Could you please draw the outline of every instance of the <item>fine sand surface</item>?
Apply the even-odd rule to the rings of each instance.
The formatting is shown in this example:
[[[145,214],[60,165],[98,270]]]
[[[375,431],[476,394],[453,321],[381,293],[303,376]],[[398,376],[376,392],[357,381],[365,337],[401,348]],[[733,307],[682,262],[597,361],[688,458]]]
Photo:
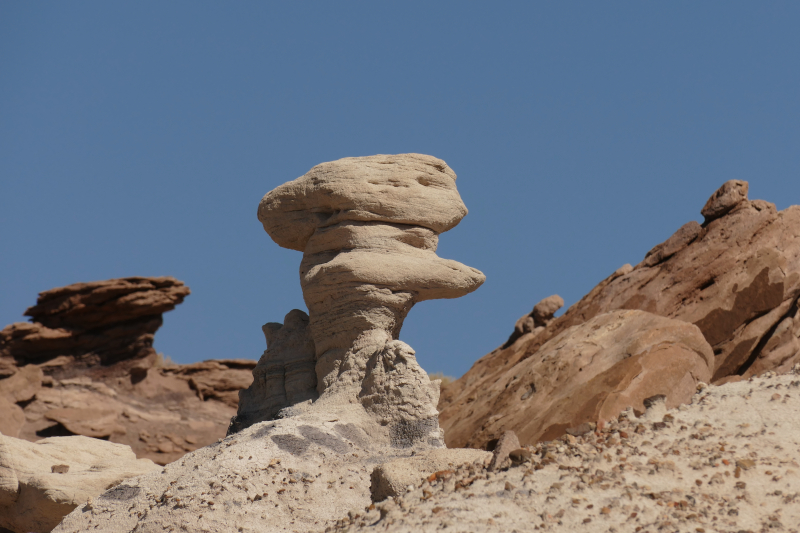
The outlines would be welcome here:
[[[642,533],[671,532],[799,532],[800,526],[800,369],[797,365],[792,373],[780,375],[770,373],[744,381],[704,387],[694,396],[690,405],[667,411],[659,401],[638,418],[631,410],[600,429],[533,446],[530,460],[501,472],[488,472],[482,463],[431,476],[400,497],[389,499],[364,510],[352,511],[328,531],[432,531],[473,532],[477,531],[628,532]]]

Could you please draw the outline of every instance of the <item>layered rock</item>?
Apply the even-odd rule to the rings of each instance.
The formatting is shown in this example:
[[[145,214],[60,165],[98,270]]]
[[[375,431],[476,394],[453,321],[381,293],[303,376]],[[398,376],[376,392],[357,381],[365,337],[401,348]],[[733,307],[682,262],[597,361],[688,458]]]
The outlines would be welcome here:
[[[37,305],[25,312],[36,322],[12,324],[0,331],[0,433],[32,441],[55,436],[83,435],[129,445],[137,455],[164,464],[176,460],[187,452],[215,441],[224,435],[229,419],[236,411],[239,390],[250,386],[255,360],[208,361],[186,365],[165,364],[152,347],[154,333],[162,322],[162,314],[181,302],[190,289],[174,278],[126,278],[114,280],[75,284],[41,293]]]
[[[445,390],[440,403],[442,425],[448,432],[448,445],[464,445],[471,435],[483,434],[484,442],[472,441],[475,445],[484,445],[493,438],[481,429],[492,416],[501,416],[522,409],[518,398],[501,399],[487,392],[496,381],[529,359],[538,357],[545,344],[568,329],[585,323],[601,314],[620,309],[636,309],[696,325],[713,350],[714,357],[711,380],[718,383],[747,377],[769,370],[786,371],[800,360],[800,320],[797,301],[800,294],[800,206],[792,206],[778,213],[773,204],[759,200],[747,200],[747,182],[730,181],[715,192],[703,208],[704,223],[689,222],[663,243],[653,248],[638,266],[624,265],[563,314],[541,329],[514,333],[506,344],[478,361],[467,373]],[[468,406],[469,398],[491,405],[491,413],[480,419],[466,414],[475,407]],[[520,432],[509,419],[508,423],[494,424],[495,432],[510,429]],[[535,403],[524,408],[536,412],[541,407]],[[455,427],[462,438],[449,437]]]
[[[47,438],[34,443],[0,434],[0,528],[20,533],[50,531],[72,510],[120,483],[128,478],[160,470],[151,460],[137,459],[129,447],[81,436]],[[124,492],[125,488],[121,486],[114,490]]]
[[[155,332],[162,324],[162,314],[179,305],[191,291],[182,282],[170,277],[150,278],[132,277],[85,283],[78,283],[40,293],[36,305],[26,310],[24,314],[31,317],[31,322],[14,323],[0,331],[0,359],[12,359],[16,365],[30,363],[39,364],[58,359],[58,364],[48,372],[52,375],[67,367],[71,373],[77,368],[112,364],[126,361],[131,365],[137,360],[155,357],[156,353],[152,347]]]
[[[308,327],[308,315],[301,310],[292,310],[285,317],[284,324],[268,323],[262,327],[267,343],[267,348],[252,371],[253,381],[249,387],[238,392],[240,399],[236,416],[231,420],[228,434],[233,434],[257,422],[275,419],[281,409],[318,398],[315,365],[316,361],[314,343]]]
[[[320,404],[360,402],[396,434],[398,441],[418,439],[437,429],[438,382],[431,383],[417,363],[413,349],[397,339],[405,317],[415,303],[430,299],[460,297],[476,289],[486,279],[478,270],[436,256],[439,233],[451,229],[468,213],[455,188],[455,174],[443,161],[427,155],[404,154],[342,159],[316,166],[305,175],[266,194],[259,205],[258,216],[268,234],[278,245],[303,252],[300,275],[304,298],[309,310],[309,328],[315,352],[316,384]],[[240,411],[262,409],[249,406],[250,395],[243,393]],[[265,368],[274,357],[268,350],[260,366]]]

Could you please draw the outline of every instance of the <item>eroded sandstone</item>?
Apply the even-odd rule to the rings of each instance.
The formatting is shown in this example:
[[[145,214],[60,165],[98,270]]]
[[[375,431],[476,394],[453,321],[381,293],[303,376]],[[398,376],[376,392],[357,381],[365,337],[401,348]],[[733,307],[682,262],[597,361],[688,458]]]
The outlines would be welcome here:
[[[248,360],[208,361],[186,365],[166,364],[152,347],[154,334],[162,322],[162,314],[178,305],[189,292],[188,287],[173,278],[146,278],[138,277],[75,284],[42,292],[36,305],[25,312],[34,322],[11,324],[0,332],[0,433],[34,442],[46,437],[82,435],[128,445],[138,457],[146,457],[162,465],[175,460],[187,452],[215,441],[224,435],[230,418],[236,411],[239,390],[250,386],[255,361]]]
[[[439,234],[455,226],[468,213],[455,187],[455,174],[443,161],[420,153],[343,159],[315,166],[306,175],[280,186],[263,197],[257,213],[266,231],[278,245],[303,252],[300,270],[301,287],[309,313],[309,327],[315,353],[316,385],[319,398],[314,405],[360,402],[366,410],[376,416],[397,442],[419,439],[439,440],[437,420],[438,382],[431,382],[417,363],[413,349],[398,339],[404,318],[415,303],[430,299],[460,297],[476,289],[485,279],[480,271],[436,255]],[[249,406],[256,399],[243,392],[240,411],[275,410]]]
[[[463,445],[468,441],[480,447],[506,429],[513,429],[522,435],[509,413],[541,410],[539,404],[522,407],[517,398],[498,399],[498,393],[489,393],[495,383],[538,358],[547,343],[571,328],[588,322],[602,314],[617,310],[640,310],[696,325],[714,352],[710,379],[717,383],[745,378],[768,370],[787,371],[800,359],[800,320],[798,316],[798,298],[800,294],[800,206],[792,206],[779,213],[773,204],[760,200],[747,200],[747,183],[734,180],[726,183],[710,197],[702,211],[705,221],[702,225],[693,221],[684,225],[671,237],[651,250],[640,264],[620,268],[559,317],[541,328],[515,331],[506,344],[481,359],[462,377],[445,390],[440,401],[441,419],[451,445]],[[491,417],[504,417],[503,422],[491,421]],[[484,429],[493,426],[494,435]]]

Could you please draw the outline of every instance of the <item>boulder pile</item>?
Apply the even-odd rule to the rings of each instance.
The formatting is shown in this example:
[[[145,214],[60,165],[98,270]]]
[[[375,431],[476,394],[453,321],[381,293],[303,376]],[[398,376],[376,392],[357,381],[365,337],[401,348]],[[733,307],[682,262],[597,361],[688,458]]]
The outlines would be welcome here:
[[[670,407],[687,401],[696,382],[722,383],[748,378],[772,370],[784,373],[800,360],[800,205],[778,212],[773,204],[760,200],[748,200],[748,183],[732,179],[713,194],[701,211],[705,223],[688,222],[666,241],[653,248],[637,266],[624,265],[558,318],[537,319],[537,311],[521,319],[506,344],[484,357],[443,392],[439,406],[448,446],[490,447],[505,430],[515,430],[525,444],[556,438],[571,428],[613,417],[628,405],[642,412],[644,398],[663,393]],[[564,302],[551,297],[536,306],[551,309]]]

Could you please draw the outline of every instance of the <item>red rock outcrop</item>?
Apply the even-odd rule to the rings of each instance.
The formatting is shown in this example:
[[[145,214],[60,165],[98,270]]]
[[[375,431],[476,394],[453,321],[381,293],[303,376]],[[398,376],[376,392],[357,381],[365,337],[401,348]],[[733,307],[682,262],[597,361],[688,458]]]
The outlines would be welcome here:
[[[797,306],[800,293],[800,206],[792,206],[779,213],[770,202],[747,199],[747,182],[735,181],[726,182],[709,200],[702,211],[705,223],[689,222],[663,243],[653,248],[636,268],[625,264],[560,316],[542,327],[516,329],[506,344],[482,358],[462,377],[443,390],[439,406],[441,422],[446,431],[446,441],[449,446],[482,446],[508,429],[527,435],[508,414],[522,410],[529,419],[542,416],[541,404],[535,402],[521,403],[520,397],[504,395],[505,376],[541,357],[546,344],[569,328],[582,325],[604,313],[617,310],[639,310],[695,324],[713,350],[712,382],[719,383],[748,377],[768,370],[787,371],[800,359],[800,313]],[[585,391],[578,387],[571,391],[573,403],[579,404],[587,400]],[[490,422],[491,417],[504,417],[505,423]],[[491,409],[479,409],[477,404],[491,405]],[[579,425],[578,418],[563,423]],[[547,438],[559,436],[551,432]]]
[[[659,394],[666,395],[669,408],[690,401],[699,382],[706,382],[711,378],[714,354],[697,327],[685,322],[635,310],[619,310],[597,316],[583,324],[569,328],[546,343],[532,356],[494,376],[496,381],[481,391],[488,402],[474,392],[464,402],[458,424],[447,427],[446,438],[478,448],[511,428],[524,444],[554,439],[564,434],[565,430],[582,424],[612,419],[629,406],[640,412],[645,410],[644,399]]]
[[[0,332],[0,433],[33,441],[52,436],[82,435],[130,445],[136,455],[163,464],[176,460],[187,452],[209,444],[224,436],[230,419],[238,406],[238,390],[250,386],[255,360],[208,361],[186,365],[165,364],[152,347],[155,333],[162,323],[162,313],[171,310],[189,294],[189,288],[174,278],[142,278],[138,277],[76,284],[41,293],[36,305],[25,312],[33,322],[11,324]]]

